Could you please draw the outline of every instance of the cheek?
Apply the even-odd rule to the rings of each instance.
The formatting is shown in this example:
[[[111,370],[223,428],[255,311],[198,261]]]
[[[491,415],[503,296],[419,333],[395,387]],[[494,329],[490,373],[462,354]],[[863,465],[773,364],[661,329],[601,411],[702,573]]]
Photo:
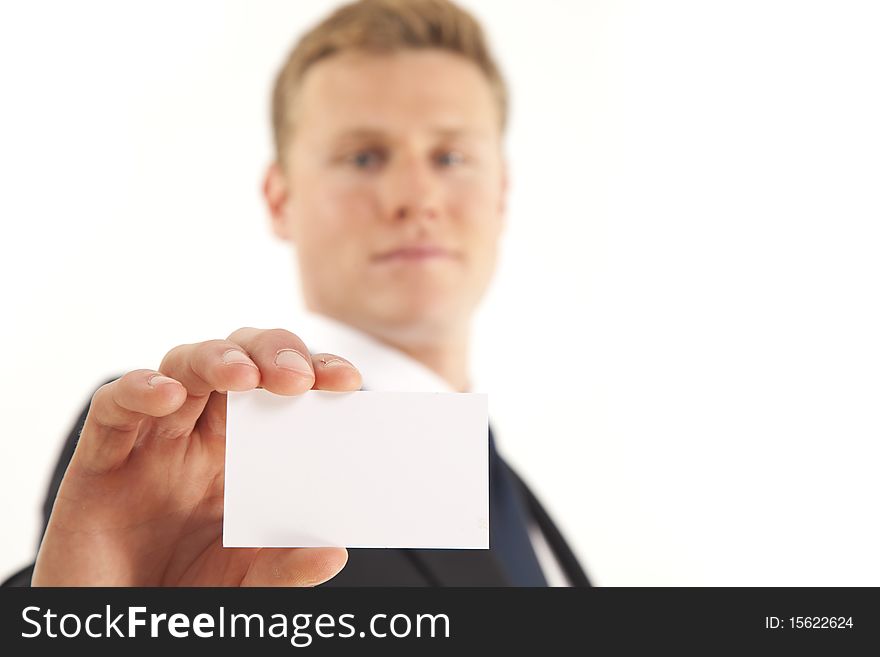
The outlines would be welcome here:
[[[477,181],[460,181],[450,192],[450,213],[461,232],[460,236],[467,248],[483,253],[494,249],[499,236],[502,224],[500,197],[497,190],[501,185],[496,186],[485,180]]]
[[[325,179],[311,181],[303,190],[297,210],[300,222],[301,247],[308,249],[308,259],[315,263],[337,263],[344,258],[365,257],[370,243],[365,237],[370,225],[370,218],[374,211],[374,201],[368,191],[347,185],[341,185]]]

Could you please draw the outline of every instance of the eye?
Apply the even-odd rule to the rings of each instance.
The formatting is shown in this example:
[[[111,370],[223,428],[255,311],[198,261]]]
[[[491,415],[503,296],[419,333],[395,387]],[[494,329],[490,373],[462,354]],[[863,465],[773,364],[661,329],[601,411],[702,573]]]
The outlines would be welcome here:
[[[465,156],[459,151],[449,150],[451,151],[443,151],[436,155],[435,160],[440,167],[451,167],[460,165],[465,162]]]
[[[378,149],[365,149],[356,152],[347,158],[347,161],[356,168],[366,170],[375,168],[382,164],[385,158],[384,153]]]

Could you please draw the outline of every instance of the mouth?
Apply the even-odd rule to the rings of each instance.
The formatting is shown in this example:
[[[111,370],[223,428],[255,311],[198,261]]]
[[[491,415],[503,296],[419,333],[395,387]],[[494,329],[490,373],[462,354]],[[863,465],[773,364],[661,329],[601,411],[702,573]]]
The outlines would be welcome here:
[[[434,260],[451,259],[458,259],[459,255],[455,252],[445,248],[433,245],[416,245],[398,248],[375,255],[373,259],[375,263],[410,262],[422,262]]]

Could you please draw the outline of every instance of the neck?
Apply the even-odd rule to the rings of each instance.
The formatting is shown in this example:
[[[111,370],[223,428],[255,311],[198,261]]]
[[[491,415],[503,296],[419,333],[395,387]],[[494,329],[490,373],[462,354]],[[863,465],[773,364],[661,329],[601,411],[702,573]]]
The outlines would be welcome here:
[[[467,392],[470,387],[467,364],[468,360],[468,341],[466,335],[458,335],[444,341],[438,341],[422,344],[397,344],[380,336],[373,336],[378,339],[401,351],[430,369],[440,376],[455,390],[459,392]]]

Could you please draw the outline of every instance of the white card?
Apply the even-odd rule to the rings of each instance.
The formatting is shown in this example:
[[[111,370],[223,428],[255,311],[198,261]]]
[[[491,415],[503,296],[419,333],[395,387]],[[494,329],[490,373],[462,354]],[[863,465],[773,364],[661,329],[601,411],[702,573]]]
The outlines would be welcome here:
[[[228,547],[312,547],[316,546],[489,549],[488,448],[487,395],[476,393],[391,392],[369,391],[344,392],[310,391],[298,396],[282,396],[259,389],[248,392],[228,392],[223,546]]]

